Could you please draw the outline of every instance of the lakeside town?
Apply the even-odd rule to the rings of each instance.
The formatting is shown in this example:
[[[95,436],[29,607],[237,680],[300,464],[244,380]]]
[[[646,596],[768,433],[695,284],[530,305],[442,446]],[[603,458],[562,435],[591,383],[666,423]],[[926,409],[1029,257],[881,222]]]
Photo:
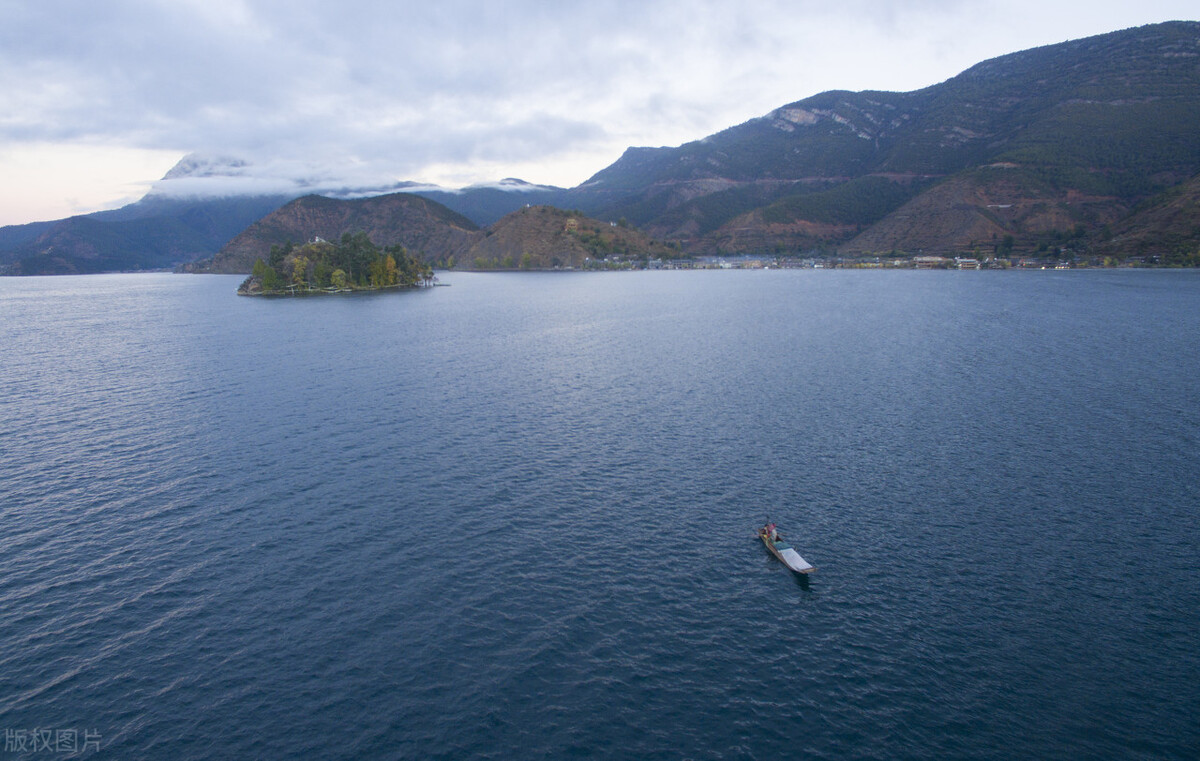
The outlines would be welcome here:
[[[921,255],[917,256],[835,257],[824,258],[795,256],[701,256],[685,259],[646,259],[616,255],[598,259],[589,258],[584,261],[582,270],[639,270],[724,269],[907,269],[1002,270],[1013,269],[1036,270],[1057,270],[1103,268],[1143,268],[1163,266],[1158,256],[1137,257],[1119,260],[1108,257],[1086,257],[1070,260],[1036,257],[992,257],[982,258]]]

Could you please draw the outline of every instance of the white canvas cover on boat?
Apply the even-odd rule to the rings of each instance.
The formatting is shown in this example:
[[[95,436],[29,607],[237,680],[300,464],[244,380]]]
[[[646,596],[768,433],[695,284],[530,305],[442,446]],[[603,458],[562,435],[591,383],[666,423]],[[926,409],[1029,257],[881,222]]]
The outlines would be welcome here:
[[[795,571],[800,572],[804,572],[815,568],[808,563],[793,549],[789,547],[780,550],[780,554],[786,564]]]

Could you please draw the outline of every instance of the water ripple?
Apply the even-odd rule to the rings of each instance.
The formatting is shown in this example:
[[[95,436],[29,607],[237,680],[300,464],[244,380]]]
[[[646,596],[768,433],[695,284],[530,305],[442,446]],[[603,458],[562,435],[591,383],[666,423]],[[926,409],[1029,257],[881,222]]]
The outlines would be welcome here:
[[[1193,273],[1082,273],[1070,280],[1027,274],[781,272],[508,277],[452,274],[453,288],[376,299],[252,300],[232,296],[235,279],[140,276],[0,280],[6,392],[0,400],[0,728],[97,727],[109,757],[631,758],[1194,757],[1200,676],[1192,618],[1199,607],[1196,459],[1200,281]],[[788,573],[752,534],[767,514],[784,524],[819,572],[810,578]]]

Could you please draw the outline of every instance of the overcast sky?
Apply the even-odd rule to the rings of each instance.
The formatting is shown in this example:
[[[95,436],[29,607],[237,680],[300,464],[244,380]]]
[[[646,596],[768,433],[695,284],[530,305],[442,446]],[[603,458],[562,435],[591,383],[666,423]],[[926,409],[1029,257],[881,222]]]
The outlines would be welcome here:
[[[574,186],[617,159],[628,145],[680,145],[827,89],[908,91],[943,81],[979,61],[1013,51],[1149,23],[1200,16],[1194,0],[1094,0],[1086,4],[1053,0],[862,0],[614,1],[526,0],[391,2],[308,0],[0,0],[0,225],[57,218],[121,205],[139,197],[184,155],[192,153],[246,161],[238,187],[268,189],[302,178],[318,186],[340,182],[363,186],[409,179],[455,187],[513,176],[537,183]]]

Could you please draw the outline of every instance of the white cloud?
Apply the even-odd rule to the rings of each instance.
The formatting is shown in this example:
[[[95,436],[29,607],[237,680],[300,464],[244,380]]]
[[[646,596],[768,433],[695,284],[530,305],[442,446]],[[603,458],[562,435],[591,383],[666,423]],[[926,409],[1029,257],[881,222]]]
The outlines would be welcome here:
[[[0,0],[0,89],[7,105],[0,113],[0,145],[10,155],[58,144],[71,161],[53,161],[58,195],[83,198],[85,166],[113,146],[148,158],[197,152],[245,157],[263,172],[260,181],[422,181],[462,185],[515,175],[536,183],[575,185],[617,158],[628,145],[672,145],[695,139],[827,89],[914,89],[943,80],[981,60],[1015,50],[1193,14],[1190,3],[1156,0],[1133,4],[1096,0],[1083,15],[1075,3],[1022,0],[1001,4],[985,0],[845,0],[837,4],[785,0],[552,3],[543,0],[329,3],[322,0],[109,0],[105,2]],[[0,223],[19,221],[5,199],[28,193],[29,175],[6,172],[0,193]],[[100,206],[122,194],[89,195]]]

